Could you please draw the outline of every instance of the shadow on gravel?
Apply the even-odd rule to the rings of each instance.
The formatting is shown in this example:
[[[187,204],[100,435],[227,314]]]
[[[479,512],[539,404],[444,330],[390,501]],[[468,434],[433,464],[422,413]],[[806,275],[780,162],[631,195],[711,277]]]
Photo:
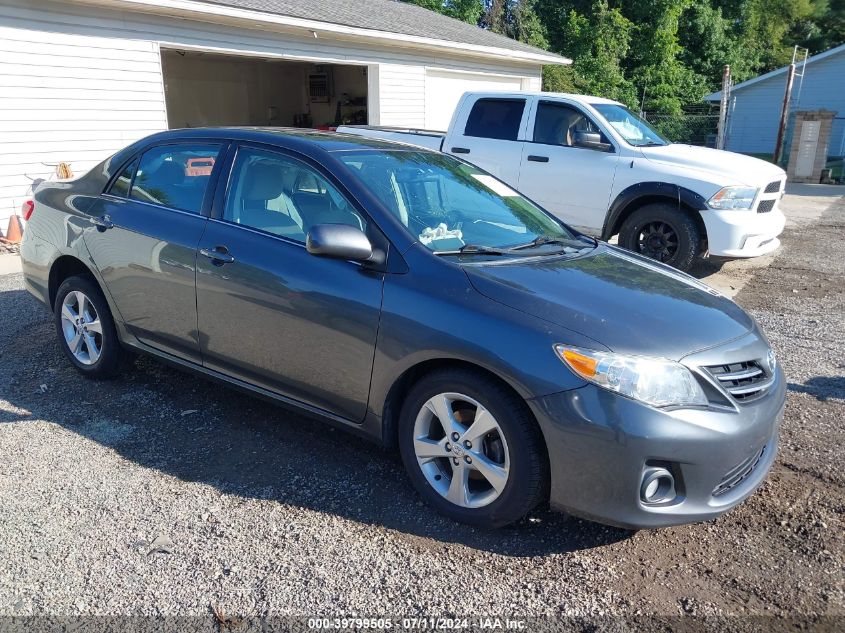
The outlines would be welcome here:
[[[424,506],[408,481],[398,456],[325,424],[142,357],[121,379],[105,382],[90,381],[75,373],[61,354],[46,310],[42,318],[6,340],[0,349],[0,398],[33,413],[23,418],[51,422],[108,447],[137,464],[186,481],[212,486],[224,493],[300,507],[364,523],[378,525],[419,537],[418,546],[430,549],[452,542],[507,556],[528,557],[588,549],[626,539],[633,533],[542,510],[518,525],[495,531],[474,529],[446,520]],[[28,423],[7,412],[2,412],[9,422]],[[0,305],[9,306],[9,295],[0,291]]]
[[[808,394],[823,402],[832,399],[838,399],[845,400],[845,377],[823,377],[819,376],[810,379],[803,384],[792,383],[788,383],[788,390],[795,392]]]
[[[720,272],[726,263],[731,260],[713,257],[709,257],[706,259],[699,259],[695,261],[688,273],[695,278],[700,279]]]

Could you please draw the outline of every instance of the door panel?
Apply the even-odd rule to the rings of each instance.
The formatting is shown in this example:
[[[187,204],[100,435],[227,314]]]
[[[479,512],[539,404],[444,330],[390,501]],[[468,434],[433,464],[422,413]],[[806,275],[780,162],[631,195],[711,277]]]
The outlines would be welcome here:
[[[106,230],[93,227],[85,230],[84,240],[123,320],[132,334],[142,342],[191,361],[200,362],[197,332],[195,293],[195,267],[196,249],[208,218],[202,216],[177,212],[125,199],[102,197],[88,213],[102,217],[107,214],[114,226]]]
[[[573,145],[576,132],[597,131],[607,140],[596,124],[575,107],[558,103],[540,103],[531,122],[532,133],[528,136],[534,140],[524,142],[518,189],[568,224],[597,236],[601,231],[607,211],[620,153],[580,147]]]
[[[85,243],[128,330],[145,344],[194,362],[201,362],[197,329],[195,282],[196,250],[208,219],[202,213],[205,205],[210,205],[209,186],[216,173],[214,166],[222,148],[220,144],[191,141],[152,146],[131,162],[115,180],[107,193],[98,199],[91,210],[92,226],[84,231]]]
[[[522,149],[524,144],[519,138],[527,117],[527,98],[502,98],[482,97],[475,102],[464,120],[458,121],[453,134],[447,135],[443,150],[476,165],[514,187],[518,187]]]
[[[356,421],[363,420],[366,409],[381,304],[383,275],[367,271],[354,263],[316,257],[309,254],[302,245],[233,224],[211,220],[202,241],[203,248],[225,246],[232,261],[224,264],[200,255],[197,265],[197,300],[200,336],[205,366]]]

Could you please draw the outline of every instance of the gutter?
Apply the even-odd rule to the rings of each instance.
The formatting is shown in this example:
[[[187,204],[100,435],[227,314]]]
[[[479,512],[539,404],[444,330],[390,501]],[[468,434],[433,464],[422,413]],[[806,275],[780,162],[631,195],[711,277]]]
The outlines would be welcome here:
[[[209,22],[228,23],[254,27],[261,24],[267,30],[287,31],[302,36],[318,38],[323,34],[346,40],[423,49],[435,51],[457,53],[469,56],[500,59],[520,63],[567,65],[573,63],[570,59],[537,49],[536,53],[489,46],[479,45],[343,25],[227,6],[197,2],[193,0],[74,0],[81,4],[104,6],[123,11],[134,11],[175,16],[183,18],[204,20]]]

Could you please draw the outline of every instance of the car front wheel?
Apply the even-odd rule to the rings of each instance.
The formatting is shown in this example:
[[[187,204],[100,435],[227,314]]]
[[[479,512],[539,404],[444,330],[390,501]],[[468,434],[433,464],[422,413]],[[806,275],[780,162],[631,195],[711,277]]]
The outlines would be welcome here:
[[[445,370],[426,376],[412,388],[403,406],[399,426],[401,455],[413,485],[429,505],[453,520],[482,527],[500,527],[519,520],[541,502],[547,494],[548,466],[542,436],[525,402],[486,375],[467,370]]]

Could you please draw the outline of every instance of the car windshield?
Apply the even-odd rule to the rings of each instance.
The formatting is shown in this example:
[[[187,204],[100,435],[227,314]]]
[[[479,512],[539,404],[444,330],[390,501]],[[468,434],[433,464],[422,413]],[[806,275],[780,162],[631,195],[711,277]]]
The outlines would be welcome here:
[[[571,230],[499,180],[475,167],[446,155],[430,151],[387,151],[341,152],[338,156],[362,182],[400,221],[417,240],[436,253],[481,253],[496,254],[540,250],[547,252],[569,248],[583,249],[586,245]]]
[[[616,104],[598,103],[600,104],[591,104],[606,120],[610,126],[614,128],[629,144],[640,147],[645,146],[666,145],[671,143],[665,139],[644,120],[623,106]]]

